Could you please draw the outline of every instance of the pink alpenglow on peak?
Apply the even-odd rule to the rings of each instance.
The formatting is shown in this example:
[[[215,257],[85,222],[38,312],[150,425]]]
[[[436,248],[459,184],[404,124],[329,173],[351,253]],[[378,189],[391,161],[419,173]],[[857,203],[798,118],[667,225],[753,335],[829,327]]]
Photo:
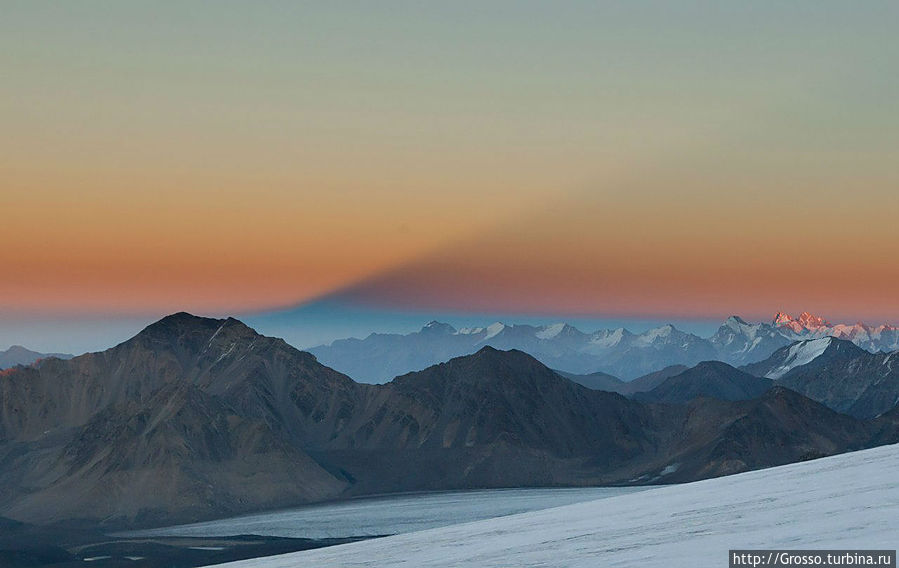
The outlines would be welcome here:
[[[818,316],[813,315],[808,312],[803,312],[798,318],[794,318],[788,314],[781,312],[775,314],[773,322],[775,326],[788,328],[792,330],[796,333],[801,333],[804,331],[816,331],[825,328],[829,328],[833,325],[823,318]]]
[[[782,333],[789,335],[794,339],[802,339],[828,337],[833,337],[849,340],[870,351],[893,351],[899,349],[899,327],[888,324],[873,326],[860,322],[853,324],[833,324],[821,317],[804,312],[797,318],[782,312],[777,312],[773,319],[773,325]]]

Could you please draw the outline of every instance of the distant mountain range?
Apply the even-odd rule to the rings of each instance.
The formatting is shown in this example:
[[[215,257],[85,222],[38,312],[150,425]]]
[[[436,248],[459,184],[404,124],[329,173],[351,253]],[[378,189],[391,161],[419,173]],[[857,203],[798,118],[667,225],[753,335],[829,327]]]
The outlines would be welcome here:
[[[552,368],[579,375],[602,373],[627,381],[673,365],[693,366],[702,361],[717,360],[739,366],[763,360],[779,349],[801,339],[831,336],[849,340],[872,352],[899,350],[899,332],[892,326],[869,327],[863,324],[835,326],[806,313],[797,319],[778,313],[772,323],[749,323],[737,316],[729,317],[710,338],[703,338],[668,325],[637,334],[622,328],[585,333],[570,325],[562,323],[544,326],[493,324],[483,327],[457,329],[447,324],[434,321],[410,334],[372,334],[364,339],[345,339],[309,349],[320,361],[360,381],[380,383],[407,372],[418,370],[454,357],[473,353],[485,346],[525,351]]]
[[[559,372],[564,376],[589,388],[618,393],[640,401],[682,404],[703,397],[734,401],[756,398],[775,386],[782,386],[798,392],[839,412],[863,419],[875,418],[894,409],[899,403],[899,351],[888,353],[871,353],[846,340],[829,337],[797,341],[776,351],[765,360],[738,368],[719,361],[707,361],[690,368],[675,366],[626,382],[604,374],[579,375]]]
[[[115,348],[66,360],[52,358],[0,372],[0,516],[28,522],[49,523],[80,519],[109,526],[142,526],[177,523],[339,497],[389,492],[494,487],[664,483],[700,479],[802,460],[899,440],[899,411],[866,420],[842,414],[791,390],[769,382],[719,363],[647,376],[642,382],[662,381],[646,396],[663,403],[631,400],[614,393],[589,389],[564,378],[524,352],[490,347],[399,377],[385,385],[360,384],[278,339],[262,336],[238,321],[200,318],[182,313],[162,319]],[[646,338],[674,334],[670,327]]]
[[[30,365],[39,360],[50,357],[54,357],[62,359],[70,359],[74,355],[59,353],[41,353],[33,351],[19,345],[15,345],[4,351],[0,351],[0,370],[5,369],[19,365]]]
[[[899,350],[899,327],[888,324],[883,324],[874,326],[859,322],[854,324],[833,324],[820,317],[805,312],[796,318],[780,312],[774,316],[773,324],[778,330],[792,340],[832,337],[847,340],[866,350],[873,352],[886,352]]]

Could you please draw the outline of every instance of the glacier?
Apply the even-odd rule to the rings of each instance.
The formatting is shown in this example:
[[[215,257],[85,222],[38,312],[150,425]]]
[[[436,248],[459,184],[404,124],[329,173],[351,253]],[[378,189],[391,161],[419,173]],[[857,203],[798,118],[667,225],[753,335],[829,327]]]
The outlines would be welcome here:
[[[628,495],[319,549],[220,565],[232,568],[291,568],[303,566],[377,567],[394,566],[438,567],[463,566],[496,567],[514,566],[593,567],[727,566],[729,549],[777,548],[788,549],[896,549],[899,540],[899,444],[692,483],[660,487]]]

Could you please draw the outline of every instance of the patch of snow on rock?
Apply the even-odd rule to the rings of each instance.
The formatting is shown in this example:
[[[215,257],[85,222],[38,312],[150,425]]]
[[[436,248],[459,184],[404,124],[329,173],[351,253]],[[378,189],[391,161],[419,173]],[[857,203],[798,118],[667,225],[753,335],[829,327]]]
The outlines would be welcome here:
[[[809,363],[824,353],[824,352],[831,343],[831,337],[825,337],[825,338],[803,341],[791,346],[787,355],[782,365],[774,369],[765,375],[768,378],[776,380],[782,377],[790,371],[795,368]]]

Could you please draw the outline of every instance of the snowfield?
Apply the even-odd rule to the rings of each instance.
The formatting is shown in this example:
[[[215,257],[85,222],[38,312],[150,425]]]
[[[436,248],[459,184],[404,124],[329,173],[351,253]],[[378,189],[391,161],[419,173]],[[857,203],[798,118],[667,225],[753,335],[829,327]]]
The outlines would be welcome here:
[[[289,568],[305,566],[374,567],[396,566],[415,567],[453,566],[506,567],[510,566],[577,567],[727,566],[729,549],[773,548],[798,549],[899,548],[899,444],[694,483],[663,487],[612,498],[315,550],[225,564],[232,568]]]

